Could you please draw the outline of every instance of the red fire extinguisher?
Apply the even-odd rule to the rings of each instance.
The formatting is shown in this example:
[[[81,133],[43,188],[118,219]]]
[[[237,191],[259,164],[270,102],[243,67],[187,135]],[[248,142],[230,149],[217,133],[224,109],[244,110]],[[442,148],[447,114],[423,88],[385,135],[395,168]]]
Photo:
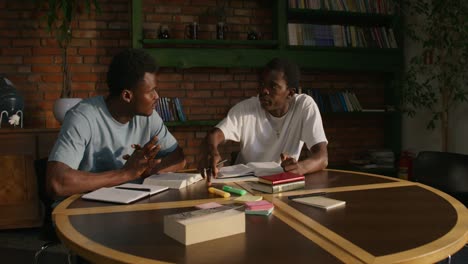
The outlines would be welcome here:
[[[410,180],[412,179],[412,163],[414,156],[411,152],[407,151],[403,151],[400,157],[399,161],[398,174],[399,179]]]

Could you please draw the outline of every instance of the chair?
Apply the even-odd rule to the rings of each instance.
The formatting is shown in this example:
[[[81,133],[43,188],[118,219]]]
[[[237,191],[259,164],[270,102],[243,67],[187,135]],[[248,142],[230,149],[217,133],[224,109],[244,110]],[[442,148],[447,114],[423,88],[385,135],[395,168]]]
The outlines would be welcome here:
[[[468,206],[468,155],[446,152],[424,151],[419,153],[413,163],[413,177],[414,181],[420,182],[440,190],[452,196],[462,202],[466,206]]]
[[[39,198],[43,205],[44,210],[43,223],[40,229],[39,234],[39,239],[45,241],[46,241],[41,247],[40,249],[36,251],[35,256],[34,263],[39,263],[40,257],[45,250],[52,246],[57,245],[61,243],[57,236],[53,225],[52,216],[52,205],[54,201],[50,198],[48,196],[46,192],[46,180],[47,158],[42,158],[34,161],[34,166],[36,174],[37,180],[38,194]],[[68,254],[68,263],[71,263],[71,256],[72,255]]]
[[[463,203],[468,208],[468,155],[454,153],[430,151],[424,151],[419,153],[415,160],[413,162],[413,177],[414,181],[420,182],[440,190],[450,195]],[[466,244],[461,250],[456,253],[453,257],[449,255],[446,263],[465,263],[468,253],[468,248]]]

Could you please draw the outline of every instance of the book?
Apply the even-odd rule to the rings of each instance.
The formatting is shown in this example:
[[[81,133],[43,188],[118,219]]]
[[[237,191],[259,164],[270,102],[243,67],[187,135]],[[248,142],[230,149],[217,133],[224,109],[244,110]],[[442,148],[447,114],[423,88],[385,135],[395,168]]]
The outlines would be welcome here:
[[[143,182],[145,184],[151,185],[164,186],[168,187],[172,189],[179,189],[184,188],[190,185],[203,179],[200,173],[173,173],[168,173],[154,174],[146,178]]]
[[[313,196],[297,198],[292,199],[292,201],[304,204],[323,209],[327,210],[345,205],[346,203],[345,201],[329,198],[322,196],[315,196],[317,195]]]
[[[164,216],[164,233],[172,238],[185,245],[189,245],[210,240],[233,235],[245,232],[245,213],[236,209],[236,207],[226,206],[221,207],[198,210]]]
[[[135,201],[163,191],[168,189],[169,187],[152,185],[142,184],[127,183],[112,187],[104,187],[88,193],[83,195],[82,199],[98,201],[115,203],[124,204],[128,204]]]
[[[219,178],[211,178],[211,183],[223,183],[238,182],[251,181],[255,182],[258,181],[258,177],[254,176],[237,176],[237,177]]]
[[[251,182],[249,183],[252,189],[267,193],[277,193],[281,192],[294,190],[302,188],[305,186],[305,181],[294,181],[296,182],[291,182],[282,184],[272,185],[260,183]]]
[[[280,164],[276,162],[252,162],[245,164],[239,164],[220,168],[218,175],[218,178],[225,178],[245,176],[254,176],[252,175],[258,176],[271,175],[277,173],[283,172],[284,171]]]
[[[284,172],[280,173],[271,175],[263,176],[258,177],[258,182],[273,185],[281,184],[290,182],[299,181],[304,181],[306,178],[302,175],[297,174],[290,172]]]

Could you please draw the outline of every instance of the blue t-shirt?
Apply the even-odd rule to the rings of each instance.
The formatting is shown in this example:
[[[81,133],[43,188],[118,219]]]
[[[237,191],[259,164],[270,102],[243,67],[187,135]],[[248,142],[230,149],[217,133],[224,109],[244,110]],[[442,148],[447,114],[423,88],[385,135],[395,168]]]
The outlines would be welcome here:
[[[123,124],[116,121],[109,112],[103,96],[97,96],[82,101],[66,113],[65,119],[57,140],[49,156],[49,161],[58,161],[64,163],[74,169],[91,172],[101,172],[118,169],[122,168],[126,161],[122,157],[126,154],[132,154],[134,150],[131,146],[133,144],[139,144],[143,146],[155,135],[159,136],[157,144],[161,144],[161,149],[158,154],[157,158],[163,157],[176,149],[177,145],[177,141],[169,131],[155,110],[150,117],[142,116],[136,116],[127,123]]]

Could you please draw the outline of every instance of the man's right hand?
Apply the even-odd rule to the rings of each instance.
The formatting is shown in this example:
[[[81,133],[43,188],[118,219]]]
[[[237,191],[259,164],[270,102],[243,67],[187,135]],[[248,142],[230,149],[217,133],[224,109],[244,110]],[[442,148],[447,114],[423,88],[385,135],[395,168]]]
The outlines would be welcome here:
[[[157,136],[154,136],[151,140],[142,147],[137,144],[131,145],[135,149],[132,155],[125,155],[123,158],[127,161],[123,167],[123,169],[129,171],[134,179],[141,177],[147,177],[155,166],[161,162],[161,159],[155,159],[155,157],[158,153],[161,148],[160,144],[156,144],[158,140]]]
[[[216,151],[211,153],[203,155],[198,165],[198,169],[202,176],[205,177],[212,177],[216,178],[219,170],[217,166],[216,166],[221,160],[222,159],[219,153],[219,152]]]

